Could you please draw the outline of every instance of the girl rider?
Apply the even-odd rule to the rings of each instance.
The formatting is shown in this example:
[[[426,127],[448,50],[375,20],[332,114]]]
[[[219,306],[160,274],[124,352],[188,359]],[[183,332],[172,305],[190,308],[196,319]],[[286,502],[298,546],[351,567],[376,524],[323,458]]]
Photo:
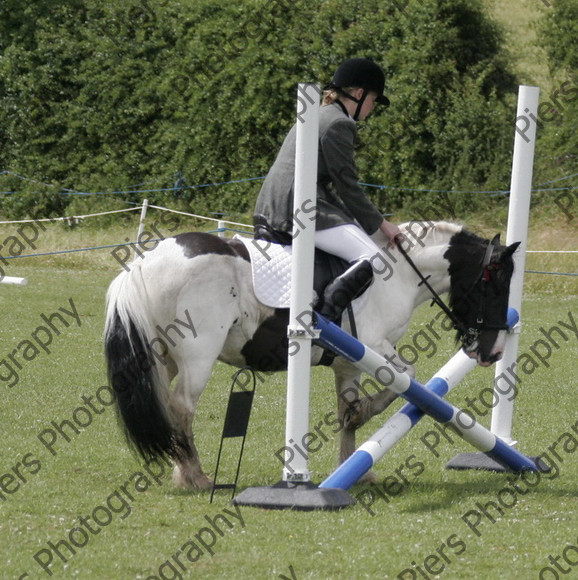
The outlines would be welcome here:
[[[367,118],[376,104],[389,105],[389,100],[384,96],[385,80],[384,73],[376,63],[366,58],[354,58],[346,61],[337,69],[330,84],[326,87],[319,116],[319,142],[315,247],[351,263],[351,267],[328,286],[325,291],[322,304],[315,309],[332,320],[339,319],[344,308],[369,285],[373,277],[370,259],[381,251],[369,236],[380,229],[393,245],[400,231],[398,227],[384,219],[381,213],[366,196],[360,186],[354,160],[354,146],[357,130],[356,123]],[[293,231],[293,194],[295,163],[296,126],[294,125],[286,137],[281,149],[262,186],[255,207],[255,218],[256,237],[266,237],[290,245]]]

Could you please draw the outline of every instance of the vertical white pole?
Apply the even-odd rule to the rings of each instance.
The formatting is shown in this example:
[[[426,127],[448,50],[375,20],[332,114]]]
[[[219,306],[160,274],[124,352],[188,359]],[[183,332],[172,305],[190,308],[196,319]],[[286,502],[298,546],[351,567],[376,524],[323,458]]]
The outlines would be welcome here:
[[[145,222],[148,206],[148,199],[144,199],[143,202],[139,224],[137,232],[137,236],[136,240],[135,251],[139,249],[140,241],[140,237],[144,229]],[[139,255],[135,252],[135,258]]]
[[[225,238],[226,236],[226,225],[225,221],[220,220],[219,222],[218,220],[218,237]]]
[[[296,451],[295,446],[303,450],[303,439],[309,429],[309,408],[312,312],[313,290],[315,212],[310,209],[316,205],[317,169],[319,121],[319,88],[312,83],[301,83],[297,92],[307,98],[298,97],[298,118],[296,132],[294,206],[293,210],[294,222],[294,234],[291,275],[292,283],[288,332],[289,346],[285,443],[286,447],[283,480],[287,482],[309,482],[308,458]]]
[[[530,86],[520,86],[519,90],[512,169],[506,243],[510,244],[520,240],[521,244],[514,256],[514,264],[515,268],[511,283],[509,305],[519,313],[520,319],[508,336],[505,347],[503,357],[496,365],[494,384],[494,395],[498,402],[492,411],[491,432],[511,445],[517,443],[511,438],[514,407],[515,364],[518,353],[519,339],[521,330],[521,312],[531,193],[539,98],[540,88]]]

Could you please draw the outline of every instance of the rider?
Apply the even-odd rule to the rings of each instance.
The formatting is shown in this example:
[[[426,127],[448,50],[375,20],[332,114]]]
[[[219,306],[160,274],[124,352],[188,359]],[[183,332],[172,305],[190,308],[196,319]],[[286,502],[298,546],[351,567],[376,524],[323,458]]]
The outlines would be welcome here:
[[[315,247],[339,257],[353,265],[327,287],[318,311],[333,320],[339,319],[344,308],[369,285],[373,277],[370,259],[381,251],[369,236],[380,229],[393,245],[400,229],[385,219],[381,213],[366,196],[359,184],[354,159],[354,144],[357,131],[356,122],[365,120],[376,104],[390,105],[384,94],[385,77],[381,68],[368,58],[354,58],[346,61],[337,69],[331,82],[325,89],[319,116],[319,137]],[[278,155],[263,184],[256,203],[254,218],[257,238],[267,236],[282,243],[291,243],[291,237],[296,235],[293,222],[293,195],[295,164],[296,128],[295,124],[285,139]]]

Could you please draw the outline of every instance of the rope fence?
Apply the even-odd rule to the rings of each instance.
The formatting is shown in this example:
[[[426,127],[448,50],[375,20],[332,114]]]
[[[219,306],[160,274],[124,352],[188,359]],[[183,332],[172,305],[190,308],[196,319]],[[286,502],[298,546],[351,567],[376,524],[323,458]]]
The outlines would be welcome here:
[[[221,223],[227,223],[232,225],[241,226],[253,229],[253,226],[246,224],[224,220],[220,218],[212,218],[208,217],[167,208],[161,206],[157,206],[149,204],[148,207],[151,208],[181,215],[192,217],[199,219]],[[216,231],[221,231],[220,229]]]
[[[219,228],[206,232],[222,236],[227,232],[251,235],[252,225],[239,222],[229,221],[222,218],[215,218],[181,211],[161,206],[151,205],[146,202],[141,205],[130,208],[75,216],[67,216],[55,218],[50,218],[19,220],[10,220],[0,221],[0,224],[18,224],[48,222],[68,222],[100,216],[135,211],[141,211],[146,203],[148,208],[217,223]],[[0,260],[7,260],[25,258],[30,258],[73,253],[102,250],[124,246],[135,246],[142,243],[137,241],[133,242],[124,241],[117,244],[112,244],[64,250],[58,250],[22,255],[0,256]],[[537,254],[577,254],[578,250],[527,250],[526,253]],[[557,272],[530,270],[525,270],[526,273],[548,275],[576,277],[578,273],[570,272]],[[146,243],[162,241],[163,237],[155,239],[147,239]],[[238,227],[247,228],[241,231]],[[236,226],[232,228],[227,225]]]
[[[81,219],[112,214],[134,211],[141,210],[143,206],[137,206],[137,207],[96,213],[74,216],[68,216],[53,218],[42,218],[34,219],[16,220],[0,221],[0,224],[34,223],[51,222],[64,221],[68,222],[77,221]]]
[[[252,177],[221,182],[213,182],[191,185],[185,185],[180,176],[172,187],[152,189],[133,189],[149,183],[157,183],[161,181],[173,180],[175,175],[129,186],[128,189],[110,192],[86,192],[65,188],[56,193],[64,195],[78,195],[82,196],[101,195],[121,195],[155,193],[212,187],[251,182],[265,179],[265,176]],[[425,193],[461,194],[482,195],[492,197],[506,195],[510,193],[509,189],[480,191],[464,190],[452,190],[417,188],[366,183],[360,183],[361,185],[382,190],[403,191]],[[578,173],[568,175],[539,184],[531,191],[535,193],[576,190],[576,186],[558,187],[543,187],[578,177]],[[58,185],[43,182],[6,170],[0,172],[0,176],[8,175],[21,180],[57,189]],[[9,195],[19,193],[14,191],[0,191],[0,194]]]

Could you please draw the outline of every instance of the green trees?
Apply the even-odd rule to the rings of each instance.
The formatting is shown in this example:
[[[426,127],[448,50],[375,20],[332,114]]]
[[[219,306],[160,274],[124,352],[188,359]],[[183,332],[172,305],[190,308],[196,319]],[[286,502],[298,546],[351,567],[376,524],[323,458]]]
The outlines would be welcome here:
[[[538,142],[540,174],[546,179],[560,176],[560,174],[570,175],[578,173],[578,2],[574,0],[551,0],[549,8],[544,8],[540,31],[541,41],[549,57],[549,64],[553,81],[551,94],[542,94],[539,115],[540,124],[539,130],[542,135]]]
[[[121,5],[110,0],[70,0],[64,3],[4,1],[0,11],[0,167],[49,183],[49,187],[18,182],[18,191],[29,189],[30,197],[6,202],[13,213],[59,213],[70,199],[55,195],[64,188],[88,191],[123,189],[131,184],[156,180],[161,188],[170,188],[180,170],[189,185],[264,176],[295,117],[296,83],[313,80],[326,85],[335,67],[351,56],[370,56],[385,67],[391,108],[374,114],[360,129],[358,161],[364,181],[399,187],[453,189],[503,188],[508,180],[512,138],[512,110],[515,100],[515,79],[503,50],[500,30],[486,14],[479,0],[409,0],[387,3],[376,0],[324,0],[314,3],[297,0],[246,0],[240,4],[221,0],[131,0]],[[198,210],[247,211],[252,207],[259,181],[216,188],[183,191]],[[424,197],[404,190],[381,199],[379,190],[368,191],[384,209],[393,209]],[[148,196],[160,200],[173,194],[160,192]],[[45,196],[40,206],[37,191]]]

